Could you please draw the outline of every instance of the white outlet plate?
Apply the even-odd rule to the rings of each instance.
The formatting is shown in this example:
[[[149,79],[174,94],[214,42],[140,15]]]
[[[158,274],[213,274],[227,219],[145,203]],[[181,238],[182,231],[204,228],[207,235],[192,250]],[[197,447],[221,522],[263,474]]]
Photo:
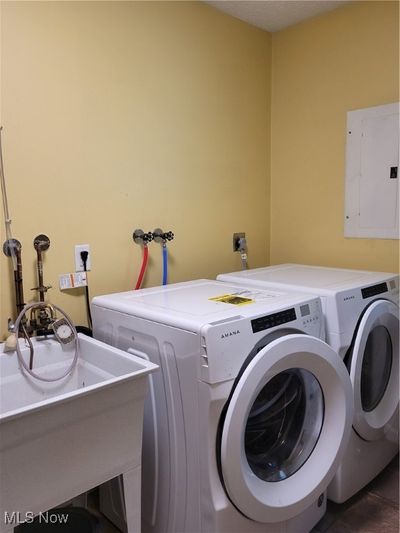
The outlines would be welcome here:
[[[79,245],[75,245],[75,270],[76,272],[80,272],[84,271],[84,267],[80,254],[83,250],[88,252],[88,257],[86,265],[86,270],[89,271],[91,270],[91,257],[90,248],[89,244],[81,244]]]

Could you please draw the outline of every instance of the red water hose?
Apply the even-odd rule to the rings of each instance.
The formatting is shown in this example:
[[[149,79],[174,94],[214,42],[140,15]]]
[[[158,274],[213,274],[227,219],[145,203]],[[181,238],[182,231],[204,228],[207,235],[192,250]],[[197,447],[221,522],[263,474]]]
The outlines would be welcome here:
[[[143,245],[143,258],[140,272],[137,281],[135,288],[135,290],[141,289],[140,288],[146,271],[148,259],[148,249],[147,245]]]

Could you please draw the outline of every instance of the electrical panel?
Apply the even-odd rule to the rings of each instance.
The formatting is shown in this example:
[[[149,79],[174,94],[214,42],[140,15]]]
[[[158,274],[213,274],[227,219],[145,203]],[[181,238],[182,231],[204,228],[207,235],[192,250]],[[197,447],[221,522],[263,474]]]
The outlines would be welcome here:
[[[346,177],[345,182],[345,211],[344,232],[346,237],[399,239],[399,188],[398,184],[399,146],[399,103],[385,105],[351,111],[347,113]]]

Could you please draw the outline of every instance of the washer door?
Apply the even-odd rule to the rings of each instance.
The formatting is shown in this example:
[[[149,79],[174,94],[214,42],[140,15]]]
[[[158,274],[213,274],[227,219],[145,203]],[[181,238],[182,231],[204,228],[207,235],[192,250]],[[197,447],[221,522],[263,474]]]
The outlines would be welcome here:
[[[353,425],[360,437],[366,440],[375,440],[384,438],[387,426],[398,425],[397,418],[399,399],[399,308],[392,302],[385,300],[377,300],[366,309],[359,323],[354,340],[349,371],[354,393],[354,403],[355,413]]]
[[[227,409],[221,437],[221,472],[229,498],[242,514],[258,522],[275,522],[287,520],[300,513],[318,499],[333,477],[341,459],[349,438],[353,413],[351,383],[345,366],[333,349],[319,339],[300,334],[291,334],[273,341],[255,355],[245,369],[235,387]]]

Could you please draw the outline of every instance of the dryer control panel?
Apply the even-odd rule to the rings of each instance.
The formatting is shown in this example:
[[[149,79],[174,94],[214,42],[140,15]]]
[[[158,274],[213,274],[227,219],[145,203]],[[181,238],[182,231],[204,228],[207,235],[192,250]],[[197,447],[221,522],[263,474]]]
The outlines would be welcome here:
[[[387,279],[377,280],[371,284],[363,284],[358,287],[339,291],[334,298],[325,298],[325,313],[328,318],[327,341],[334,349],[338,351],[340,357],[344,357],[351,342],[358,321],[361,315],[368,306],[374,301],[379,299],[391,301],[399,306],[399,277],[388,274]]]

